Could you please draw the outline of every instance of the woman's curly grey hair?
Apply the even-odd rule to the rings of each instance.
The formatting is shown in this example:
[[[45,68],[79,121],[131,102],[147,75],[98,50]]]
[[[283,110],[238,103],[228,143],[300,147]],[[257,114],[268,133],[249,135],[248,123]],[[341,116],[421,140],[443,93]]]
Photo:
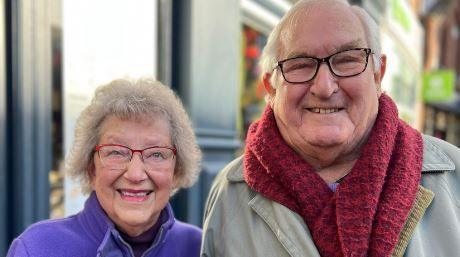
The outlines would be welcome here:
[[[119,79],[97,88],[90,105],[85,108],[77,120],[75,128],[75,134],[73,144],[66,160],[66,171],[71,177],[80,182],[83,193],[91,193],[89,167],[93,160],[95,146],[99,143],[101,125],[107,117],[114,116],[124,119],[131,119],[156,118],[160,114],[169,124],[172,142],[177,151],[175,171],[175,177],[177,181],[176,188],[172,189],[174,194],[180,188],[190,187],[197,180],[200,170],[201,152],[197,144],[190,120],[180,100],[171,89],[150,78],[142,78],[137,80],[131,79]]]
[[[266,46],[264,48],[258,65],[261,67],[261,74],[272,73],[274,67],[279,60],[282,46],[283,48],[282,40],[295,22],[299,15],[303,15],[303,12],[315,4],[325,2],[325,0],[301,0],[296,3],[283,17],[270,34],[267,40]],[[368,46],[373,50],[374,66],[374,72],[378,72],[380,70],[381,60],[381,55],[380,32],[378,25],[368,13],[361,7],[354,5],[350,5],[347,0],[328,0],[345,4],[349,6],[354,14],[357,16],[363,26]],[[271,76],[271,86],[276,88],[277,82],[281,80],[280,76]]]

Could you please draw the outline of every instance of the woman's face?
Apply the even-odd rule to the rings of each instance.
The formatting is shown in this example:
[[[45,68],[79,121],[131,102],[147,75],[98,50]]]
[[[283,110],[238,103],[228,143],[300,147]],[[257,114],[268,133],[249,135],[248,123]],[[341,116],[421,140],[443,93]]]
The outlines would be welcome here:
[[[175,155],[160,165],[145,165],[140,153],[135,151],[131,160],[124,169],[110,167],[106,162],[102,163],[100,156],[101,152],[96,152],[93,157],[93,164],[90,168],[91,176],[91,185],[102,207],[106,213],[119,229],[131,236],[137,236],[150,228],[157,222],[159,215],[168,202],[175,183],[174,175],[175,161]],[[142,150],[154,146],[162,146],[173,147],[172,145],[168,122],[162,117],[139,119],[121,119],[110,115],[103,122],[101,126],[99,145],[108,144],[122,145],[134,149]]]

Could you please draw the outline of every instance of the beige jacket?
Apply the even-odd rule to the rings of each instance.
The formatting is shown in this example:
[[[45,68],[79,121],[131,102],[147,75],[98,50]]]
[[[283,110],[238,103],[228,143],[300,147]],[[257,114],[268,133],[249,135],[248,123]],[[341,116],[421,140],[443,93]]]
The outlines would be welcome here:
[[[215,180],[207,201],[204,217],[203,238],[201,256],[205,257],[285,257],[321,257],[312,240],[309,230],[301,217],[282,205],[268,199],[250,189],[243,179],[243,169],[241,156],[226,166]],[[401,234],[393,256],[420,257],[449,257],[460,256],[460,149],[445,142],[428,136],[424,136],[424,151],[422,173],[422,180],[417,197]]]

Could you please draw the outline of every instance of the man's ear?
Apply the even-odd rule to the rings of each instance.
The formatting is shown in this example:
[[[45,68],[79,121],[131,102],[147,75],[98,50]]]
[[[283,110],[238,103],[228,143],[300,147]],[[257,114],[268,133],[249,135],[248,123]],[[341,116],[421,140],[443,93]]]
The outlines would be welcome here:
[[[275,96],[276,90],[271,84],[270,79],[272,75],[272,73],[265,73],[262,79],[264,87],[268,95],[268,97],[269,101],[268,101],[270,105],[272,105],[272,101]]]
[[[384,54],[382,54],[379,60],[380,62],[380,67],[379,71],[374,73],[374,76],[375,82],[378,86],[379,88],[380,93],[381,91],[381,85],[384,75],[385,75],[386,67],[387,56]]]

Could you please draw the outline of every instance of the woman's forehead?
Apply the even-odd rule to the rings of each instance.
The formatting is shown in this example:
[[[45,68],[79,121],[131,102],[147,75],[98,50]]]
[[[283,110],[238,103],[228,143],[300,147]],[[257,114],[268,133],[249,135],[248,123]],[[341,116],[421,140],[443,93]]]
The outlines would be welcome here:
[[[107,139],[116,140],[126,140],[131,137],[136,138],[142,137],[144,140],[153,142],[160,141],[170,137],[170,127],[168,121],[160,115],[155,116],[147,116],[131,117],[127,118],[125,117],[109,116],[102,122],[99,133],[100,133],[100,139],[109,140]]]

